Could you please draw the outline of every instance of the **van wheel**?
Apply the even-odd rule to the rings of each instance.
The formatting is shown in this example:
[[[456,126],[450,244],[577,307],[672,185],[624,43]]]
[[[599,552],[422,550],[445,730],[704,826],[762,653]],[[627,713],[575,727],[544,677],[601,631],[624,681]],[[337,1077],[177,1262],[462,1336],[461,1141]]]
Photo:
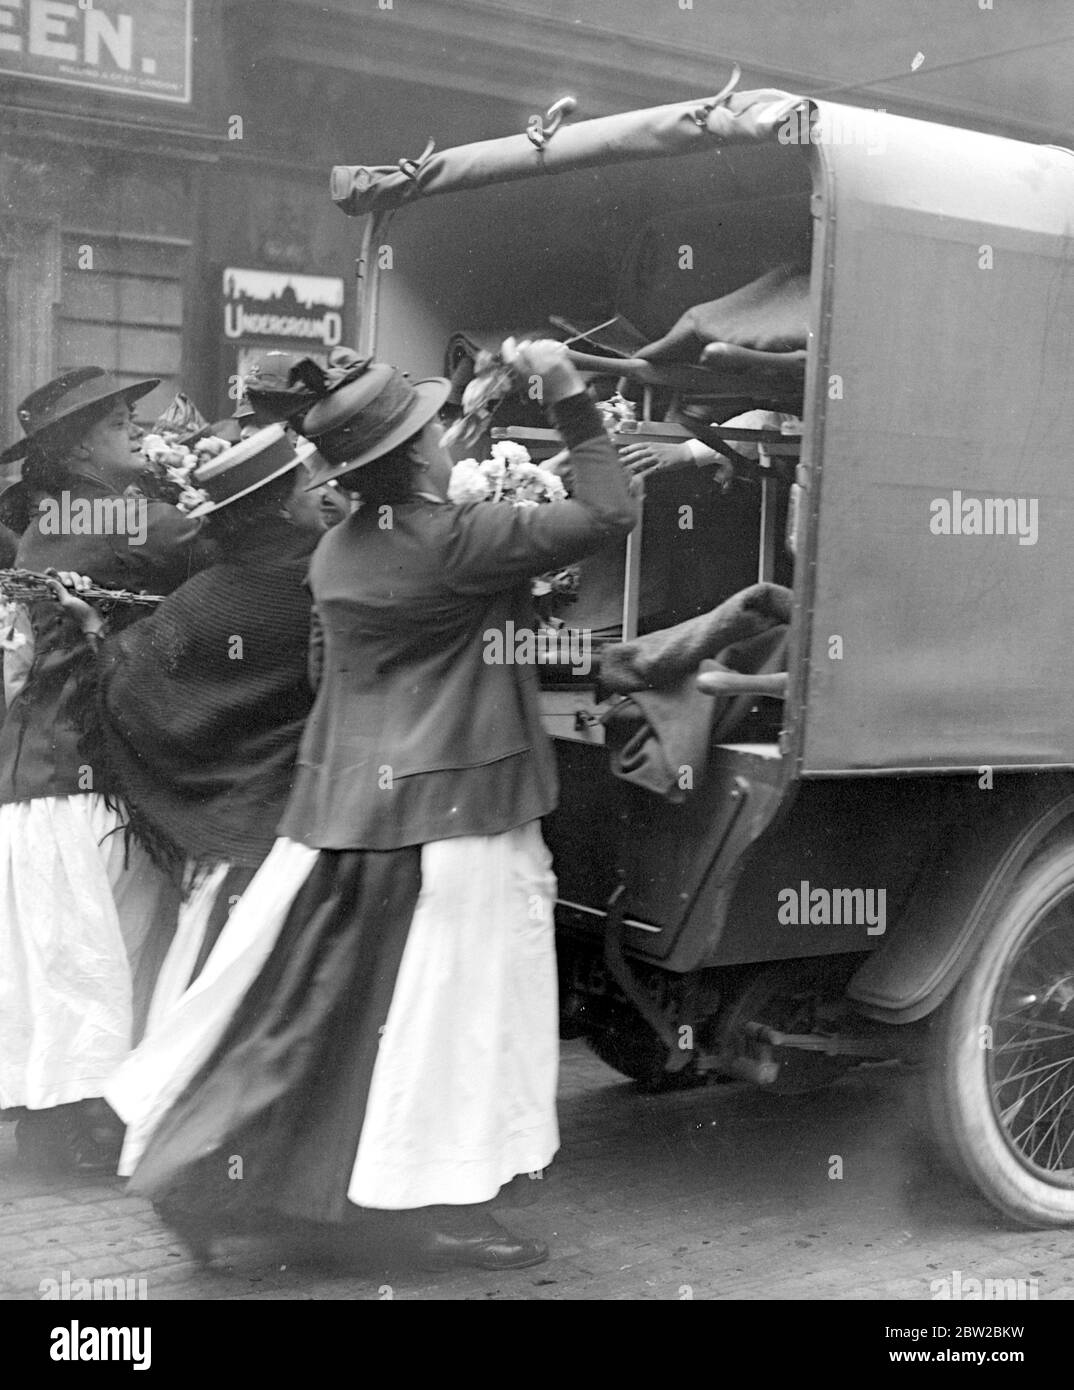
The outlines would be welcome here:
[[[638,1083],[641,1090],[650,1093],[687,1089],[706,1084],[706,1076],[699,1072],[694,1058],[679,1072],[671,1073],[665,1070],[666,1048],[641,1019],[627,1026],[614,1026],[588,1035],[586,1040],[590,1048],[605,1064]]]
[[[1074,1225],[1074,845],[1065,842],[1045,851],[1024,870],[986,928],[977,952],[956,990],[932,1022],[933,1049],[929,1071],[929,1110],[942,1149],[991,1202],[1015,1222],[1034,1227]]]

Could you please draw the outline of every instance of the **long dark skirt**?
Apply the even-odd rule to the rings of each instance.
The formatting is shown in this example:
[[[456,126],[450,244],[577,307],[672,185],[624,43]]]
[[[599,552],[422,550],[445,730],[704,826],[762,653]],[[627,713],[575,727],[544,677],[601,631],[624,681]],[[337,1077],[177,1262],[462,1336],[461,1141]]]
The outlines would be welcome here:
[[[132,1178],[130,1189],[197,1215],[241,1218],[271,1212],[298,1219],[329,1223],[343,1219],[381,1030],[385,1023],[421,884],[420,848],[391,851],[322,851],[293,903],[272,952],[211,1056],[176,1100],[152,1136]]]

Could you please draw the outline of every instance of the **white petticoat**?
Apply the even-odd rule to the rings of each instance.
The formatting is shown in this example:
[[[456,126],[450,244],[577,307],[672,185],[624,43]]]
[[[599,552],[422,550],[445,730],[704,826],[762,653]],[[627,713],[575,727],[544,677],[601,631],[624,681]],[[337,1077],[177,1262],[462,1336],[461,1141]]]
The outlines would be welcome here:
[[[37,798],[0,807],[0,1106],[44,1108],[98,1096],[140,1032],[160,962],[174,928],[178,900],[175,891],[138,845],[131,843],[126,868],[122,815],[108,808],[99,793]]]
[[[130,1176],[156,1127],[195,1073],[207,1061],[238,1006],[269,957],[295,896],[313,868],[319,851],[279,838],[229,917],[213,949],[195,981],[171,1003],[154,1010],[152,1025],[143,1041],[110,1079],[103,1095],[127,1125],[118,1173]],[[203,933],[213,894],[208,893],[184,920],[194,945],[194,956]]]
[[[206,934],[217,896],[227,876],[229,865],[223,862],[200,874],[194,874],[188,869],[188,891],[179,910],[176,931],[160,969],[149,1008],[145,1031],[147,1038],[187,989]]]
[[[421,847],[422,887],[407,939],[377,1058],[348,1195],[358,1205],[391,1209],[487,1201],[512,1177],[547,1167],[560,1144],[555,1108],[558,1067],[558,1006],[553,921],[556,882],[537,821],[498,836],[452,838]],[[105,1096],[129,1126],[120,1171],[130,1175],[163,1115],[209,1056],[272,950],[293,901],[314,866],[318,852],[281,838],[233,910],[198,979],[164,1014],[107,1086]]]
[[[375,1067],[348,1197],[360,1206],[395,1209],[486,1201],[516,1175],[539,1171],[550,1163],[560,1144],[555,1106],[559,1051],[558,993],[553,924],[556,882],[537,821],[499,835],[442,840],[422,846],[422,886],[402,959]]]

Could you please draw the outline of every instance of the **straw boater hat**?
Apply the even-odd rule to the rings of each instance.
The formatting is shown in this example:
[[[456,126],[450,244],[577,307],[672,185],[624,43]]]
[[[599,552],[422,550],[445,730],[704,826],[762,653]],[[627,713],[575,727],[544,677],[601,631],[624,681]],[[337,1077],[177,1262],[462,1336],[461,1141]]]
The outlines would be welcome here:
[[[388,364],[369,363],[354,378],[347,380],[315,403],[305,416],[301,432],[317,445],[317,456],[310,461],[314,488],[375,461],[412,437],[435,417],[448,397],[451,385],[446,378],[430,378],[411,383],[404,374]]]
[[[132,404],[160,384],[159,379],[146,379],[126,384],[100,367],[81,367],[67,372],[34,391],[19,404],[17,415],[25,436],[0,453],[0,464],[23,457],[33,441],[47,443],[50,439],[69,432],[71,428],[106,404],[121,399]]]
[[[188,515],[192,517],[205,516],[233,503],[288,473],[311,458],[316,452],[313,444],[305,442],[293,446],[282,423],[274,423],[256,432],[194,471],[192,483],[208,493],[210,500],[191,510]]]

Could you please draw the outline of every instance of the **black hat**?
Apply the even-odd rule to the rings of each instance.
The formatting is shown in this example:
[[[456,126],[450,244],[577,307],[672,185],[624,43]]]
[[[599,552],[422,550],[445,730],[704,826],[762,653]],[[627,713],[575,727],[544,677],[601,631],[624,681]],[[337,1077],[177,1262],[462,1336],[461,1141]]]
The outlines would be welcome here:
[[[125,399],[130,404],[147,394],[160,384],[160,379],[147,379],[124,385],[113,375],[98,367],[81,367],[67,372],[34,391],[19,404],[17,414],[26,436],[0,453],[0,464],[24,456],[32,440],[43,440],[65,431],[82,416],[115,399]]]
[[[257,425],[262,428],[271,423],[287,421],[300,416],[316,398],[315,392],[304,382],[293,377],[292,369],[305,359],[303,354],[280,350],[273,350],[264,353],[255,360],[244,377],[244,394],[234,413],[234,418],[241,419],[252,417]]]
[[[317,486],[374,461],[419,432],[438,413],[448,397],[451,383],[445,378],[431,378],[412,383],[399,370],[389,364],[371,363],[358,375],[338,386],[311,408],[303,420],[302,433],[316,444],[318,456],[311,461],[312,486]]]

